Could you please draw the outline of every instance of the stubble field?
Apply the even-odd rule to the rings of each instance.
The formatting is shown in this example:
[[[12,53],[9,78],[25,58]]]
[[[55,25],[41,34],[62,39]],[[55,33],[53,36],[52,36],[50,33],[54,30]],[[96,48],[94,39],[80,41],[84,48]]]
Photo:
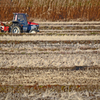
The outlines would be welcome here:
[[[100,98],[100,37],[100,33],[94,34],[89,34],[91,33],[86,34],[79,32],[81,34],[77,34],[77,32],[72,32],[71,36],[69,32],[65,32],[64,35],[54,34],[48,34],[42,35],[46,32],[40,32],[34,35],[30,34],[30,35],[25,33],[25,34],[14,35],[5,33],[0,35],[0,90],[0,94],[1,100],[5,100],[3,99],[10,100],[47,100],[83,100],[99,100]]]

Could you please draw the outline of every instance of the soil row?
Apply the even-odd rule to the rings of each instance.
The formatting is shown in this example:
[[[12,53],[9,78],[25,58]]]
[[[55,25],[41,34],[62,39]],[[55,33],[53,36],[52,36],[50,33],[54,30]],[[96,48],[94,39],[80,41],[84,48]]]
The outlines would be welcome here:
[[[55,68],[56,69],[48,68],[34,68],[36,69],[32,68],[21,68],[23,69],[18,68],[12,69],[14,68],[11,68],[7,70],[5,69],[1,69],[0,72],[0,84],[3,85],[27,85],[25,86],[33,85],[31,86],[38,85],[57,85],[55,84],[62,85],[100,85],[100,72],[99,74],[100,68],[94,69],[90,69],[92,68],[88,69],[88,68],[84,70],[81,69],[77,70],[76,71],[73,67],[73,70],[62,70],[58,68],[59,69]]]
[[[0,36],[0,40],[3,41],[62,41],[60,40],[64,41],[71,40],[77,41],[82,40],[100,40],[100,36],[99,35],[91,36],[93,35],[89,36],[76,36],[78,35],[72,36],[53,36],[55,35],[51,36],[45,36],[47,35],[39,36],[25,36],[27,35],[19,36],[7,36],[3,35],[5,36]]]
[[[66,86],[56,85],[38,86],[24,86],[18,85],[20,86],[0,86],[0,91],[4,91],[0,93],[0,98],[4,99],[15,100],[21,99],[22,100],[41,100],[41,99],[45,100],[43,99],[48,100],[56,100],[54,99],[60,100],[71,99],[78,100],[76,99],[80,98],[84,100],[94,99],[99,100],[100,98],[100,90],[99,92],[100,86],[91,85],[93,86],[91,86],[87,85],[89,86],[84,85],[80,86],[81,85],[73,85],[75,86],[70,85]],[[94,90],[96,91],[93,91]]]
[[[58,54],[54,53],[56,54],[52,53],[54,54],[46,53],[42,54],[38,53],[35,53],[31,54],[33,53],[28,54],[22,53],[24,54],[0,54],[0,67],[3,68],[9,68],[14,66],[15,67],[33,67],[31,68],[38,67],[58,67],[56,68],[64,67],[81,66],[100,66],[100,54],[97,53],[93,54],[95,53],[90,53],[84,54],[86,53],[79,54],[81,53],[71,54]]]
[[[73,31],[69,30],[63,30],[65,31],[61,30],[60,31],[50,30],[40,30],[39,32],[35,33],[26,33],[14,34],[6,32],[4,33],[0,33],[0,36],[25,36],[23,35],[30,36],[44,36],[42,35],[49,36],[76,36],[74,35],[81,36],[93,36],[98,35],[99,37],[100,33],[100,30],[92,31],[93,30],[87,31],[83,30],[85,31],[80,30],[82,31],[76,30],[71,30]]]
[[[68,53],[79,53],[77,52],[81,53],[92,52],[96,53],[97,51],[99,54],[100,50],[100,41],[25,41],[27,42],[19,41],[0,41],[0,53],[27,53],[25,54],[30,53],[44,53],[42,52],[47,53],[45,52],[50,53],[65,53],[63,52]]]

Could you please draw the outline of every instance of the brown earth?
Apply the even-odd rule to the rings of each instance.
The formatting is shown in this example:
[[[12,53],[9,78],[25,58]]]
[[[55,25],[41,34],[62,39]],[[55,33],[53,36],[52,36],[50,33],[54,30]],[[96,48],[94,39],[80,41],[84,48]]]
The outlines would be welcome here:
[[[79,85],[77,84],[84,85],[95,85],[100,84],[99,75],[99,70],[95,70],[98,72],[96,73],[94,69],[98,67],[99,69],[100,65],[100,40],[99,36],[65,36],[59,37],[59,41],[55,41],[53,40],[58,40],[58,36],[1,36],[0,49],[0,68],[10,68],[7,73],[1,70],[1,84],[5,84],[3,85],[9,84],[16,85],[21,84],[26,85],[30,85],[34,84],[35,80],[38,84],[42,85],[46,85],[50,84],[52,85],[56,84],[63,85]],[[12,75],[10,70],[14,68],[19,68],[19,72],[15,70],[13,74]],[[69,68],[68,69],[72,68],[75,69],[70,71],[68,70],[64,71],[63,69]],[[92,68],[92,67],[95,68],[90,70],[87,68]],[[63,71],[59,71],[60,67]],[[65,42],[64,38],[68,39]],[[38,39],[40,41],[35,41]],[[41,41],[43,39],[46,41]],[[85,67],[85,71],[83,70]],[[20,69],[23,68],[23,70]],[[49,41],[46,40],[48,39]],[[15,40],[17,41],[12,41]],[[20,73],[21,70],[21,75]],[[25,75],[24,73],[25,70]]]
[[[0,83],[1,87],[0,88],[3,93],[5,93],[3,97],[1,92],[1,95],[2,99],[10,100],[15,100],[14,98],[17,94],[16,100],[18,99],[18,96],[22,100],[33,100],[31,99],[38,100],[55,100],[55,98],[58,100],[63,100],[67,99],[78,100],[76,99],[88,100],[92,98],[99,100],[100,96],[100,91],[99,93],[100,87],[100,36],[97,35],[93,36],[62,36],[58,38],[57,36],[7,36],[3,35],[5,36],[0,36]],[[96,92],[92,92],[88,90],[85,91],[86,88],[78,92],[74,92],[78,90],[76,89],[71,92],[69,87],[70,87],[74,86],[79,88],[80,90],[83,85],[94,87],[92,86],[98,86]],[[32,86],[31,90],[29,89],[23,90],[25,92],[19,92],[19,96],[16,92],[21,91],[22,86],[25,89],[23,86],[28,86]],[[56,86],[54,85],[60,86],[60,90],[57,90],[57,87],[49,88],[47,88],[43,91],[44,88],[40,89],[40,87],[45,86]],[[66,91],[61,89],[64,85],[64,87],[68,86],[67,93]],[[9,88],[14,85],[14,88]],[[21,88],[20,88],[17,86],[21,86]],[[10,86],[6,88],[6,86]],[[93,91],[96,89],[95,87]],[[38,92],[36,90],[37,88]],[[41,40],[43,39],[44,41]],[[12,97],[13,99],[10,98]]]

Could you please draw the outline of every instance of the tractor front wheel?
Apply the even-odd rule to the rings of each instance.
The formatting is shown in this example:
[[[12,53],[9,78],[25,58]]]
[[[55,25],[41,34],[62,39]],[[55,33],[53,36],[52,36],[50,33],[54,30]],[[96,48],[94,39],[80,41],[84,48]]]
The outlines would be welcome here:
[[[22,33],[21,32],[21,30],[19,26],[13,26],[11,29],[11,33],[16,34]]]
[[[29,33],[37,33],[37,31],[35,30],[30,30]]]

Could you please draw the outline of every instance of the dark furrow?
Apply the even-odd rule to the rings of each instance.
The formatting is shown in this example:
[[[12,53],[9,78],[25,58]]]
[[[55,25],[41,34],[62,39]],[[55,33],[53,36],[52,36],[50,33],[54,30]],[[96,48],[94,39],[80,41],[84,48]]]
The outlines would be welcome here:
[[[41,44],[45,43],[45,44],[49,43],[53,44],[57,43],[61,43],[64,44],[62,43],[71,44],[71,43],[75,44],[79,43],[80,44],[88,44],[92,43],[96,44],[100,44],[100,40],[65,40],[67,41],[63,40],[65,41],[61,40],[57,41],[56,40],[48,41],[50,40],[46,41],[41,41],[43,40],[37,41],[19,41],[21,40],[15,41],[17,40],[13,41],[13,40],[8,41],[4,40],[5,41],[1,40],[0,39],[0,44],[14,43],[16,44],[23,43],[30,43],[37,44]]]
[[[52,72],[57,71],[64,71],[62,72],[69,71],[83,71],[81,70],[86,71],[88,70],[93,71],[97,70],[100,71],[100,66],[78,66],[66,67],[68,66],[64,67],[58,67],[60,68],[54,67],[33,67],[35,68],[31,67],[18,67],[14,66],[16,67],[12,66],[11,68],[2,68],[4,67],[0,68],[0,74],[7,74],[5,73],[9,72],[9,74],[16,72],[34,72],[38,71],[36,72],[40,71],[44,71],[48,72],[48,71]]]

